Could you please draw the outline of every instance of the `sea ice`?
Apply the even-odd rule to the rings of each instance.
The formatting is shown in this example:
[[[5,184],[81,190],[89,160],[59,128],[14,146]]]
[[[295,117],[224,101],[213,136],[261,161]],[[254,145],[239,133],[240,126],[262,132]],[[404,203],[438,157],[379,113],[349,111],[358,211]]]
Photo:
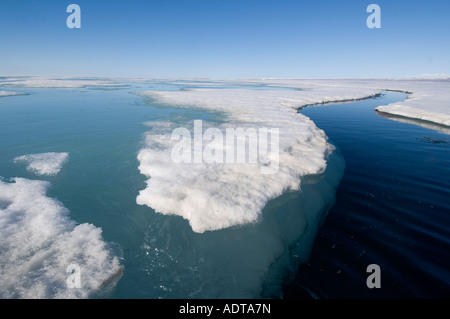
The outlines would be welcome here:
[[[376,110],[382,112],[404,117],[431,122],[446,126],[450,126],[450,80],[418,80],[416,81],[399,81],[395,86],[390,87],[398,88],[412,92],[405,101],[377,107]]]
[[[203,109],[223,113],[225,121],[216,128],[224,131],[231,127],[247,129],[274,128],[279,129],[279,169],[273,174],[265,175],[261,173],[261,163],[175,163],[170,156],[174,143],[171,139],[171,133],[175,126],[162,126],[160,122],[154,124],[158,127],[146,133],[145,146],[138,154],[139,168],[142,174],[148,177],[147,186],[137,197],[137,204],[148,206],[163,214],[175,214],[187,219],[195,232],[215,230],[257,221],[266,203],[288,190],[299,190],[302,176],[321,173],[326,168],[328,155],[333,151],[333,146],[328,143],[326,135],[308,118],[297,112],[299,108],[311,104],[360,99],[377,95],[379,90],[337,86],[310,85],[304,84],[305,90],[201,89],[174,91],[160,91],[140,92],[142,96],[150,97],[158,103],[172,106]],[[186,127],[193,123],[184,123]]]
[[[31,154],[23,155],[15,158],[14,161],[16,163],[26,163],[29,171],[33,172],[38,175],[55,175],[59,173],[61,169],[63,164],[67,161],[69,154],[65,153],[47,152],[49,153]]]
[[[12,96],[21,95],[25,95],[26,93],[19,92],[5,91],[0,91],[0,97]]]
[[[397,91],[404,92],[409,94],[406,100],[388,105],[376,107],[376,111],[413,119],[431,122],[441,125],[450,126],[450,75],[440,74],[426,74],[418,77],[391,79],[332,79],[310,80],[278,80],[274,79],[262,81],[264,84],[274,86],[297,87],[305,87],[305,84],[311,86],[322,86],[324,91],[331,87],[336,87],[336,93],[345,92],[350,87],[356,90],[359,88],[362,90],[372,89],[380,91]]]
[[[22,77],[8,77],[0,79],[0,86],[12,86],[36,88],[80,88],[90,86],[118,86],[119,84],[115,81],[111,79],[93,78],[81,78],[49,77],[27,76]]]
[[[109,244],[103,241],[101,234],[101,229],[86,223],[78,225],[69,217],[69,212],[59,201],[45,196],[50,184],[44,181],[36,181],[20,178],[16,178],[11,182],[0,181],[0,256],[0,298],[86,298],[102,289],[105,285],[112,284],[120,275],[122,269],[118,257],[114,255]],[[67,283],[71,274],[68,270],[71,265],[76,265],[81,271],[79,288],[73,288]]]

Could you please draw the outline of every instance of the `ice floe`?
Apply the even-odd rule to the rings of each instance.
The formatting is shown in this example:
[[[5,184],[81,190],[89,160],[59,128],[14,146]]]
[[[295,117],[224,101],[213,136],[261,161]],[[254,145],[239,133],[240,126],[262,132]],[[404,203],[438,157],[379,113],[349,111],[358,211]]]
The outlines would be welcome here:
[[[64,152],[60,153],[54,152],[48,152],[46,153],[32,154],[28,154],[16,157],[14,160],[15,163],[26,163],[28,170],[38,175],[55,175],[59,173],[64,163],[68,160],[69,154]]]
[[[50,186],[49,182],[15,178],[10,182],[0,181],[0,256],[0,298],[86,298],[98,293],[108,285],[112,285],[120,276],[122,267],[110,244],[102,239],[102,229],[87,223],[77,225],[69,216],[69,211],[58,201],[45,195]]]
[[[328,155],[334,150],[326,136],[309,118],[298,113],[298,109],[306,105],[338,101],[356,100],[380,94],[378,90],[347,87],[307,85],[307,89],[295,90],[211,89],[198,89],[174,91],[163,91],[140,92],[141,95],[152,98],[156,103],[188,108],[197,108],[218,112],[224,115],[224,122],[215,128],[224,132],[229,128],[253,129],[258,130],[262,128],[279,129],[278,169],[271,174],[261,174],[262,160],[257,163],[176,163],[170,155],[175,143],[171,138],[171,133],[176,127],[154,123],[157,128],[149,131],[145,138],[145,145],[138,154],[139,168],[142,174],[148,177],[147,186],[137,197],[137,203],[148,206],[163,214],[175,214],[187,219],[195,232],[201,232],[250,223],[257,221],[265,204],[288,190],[299,190],[302,176],[321,173],[326,168]],[[184,123],[188,130],[192,130],[193,123]],[[249,140],[245,144],[248,149]]]

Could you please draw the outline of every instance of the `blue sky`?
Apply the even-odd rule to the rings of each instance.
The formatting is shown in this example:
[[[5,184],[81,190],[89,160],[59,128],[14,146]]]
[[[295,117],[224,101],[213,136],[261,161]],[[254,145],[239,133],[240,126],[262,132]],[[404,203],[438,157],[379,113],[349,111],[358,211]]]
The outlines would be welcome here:
[[[450,0],[377,1],[343,0],[339,1],[227,0],[130,0],[110,1],[78,0],[0,0],[0,75],[112,76],[117,77],[176,78],[197,77],[222,78],[317,78],[392,77],[412,76],[427,73],[450,73]],[[71,2],[81,6],[81,29],[68,29],[66,8]],[[381,29],[368,29],[366,8],[371,2],[381,6]]]

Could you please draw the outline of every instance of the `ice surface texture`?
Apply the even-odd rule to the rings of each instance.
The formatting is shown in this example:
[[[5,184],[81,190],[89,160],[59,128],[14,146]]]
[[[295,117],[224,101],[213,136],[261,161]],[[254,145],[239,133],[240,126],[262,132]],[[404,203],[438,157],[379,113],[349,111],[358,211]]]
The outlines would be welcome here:
[[[163,125],[159,122],[145,135],[145,147],[138,153],[139,167],[142,174],[148,177],[147,186],[137,197],[137,203],[151,207],[161,213],[178,215],[188,220],[193,230],[200,233],[250,223],[257,221],[266,203],[286,191],[299,189],[302,176],[321,173],[326,168],[328,155],[333,149],[326,136],[309,118],[298,113],[297,109],[305,105],[335,101],[344,101],[363,98],[377,94],[378,90],[336,86],[320,86],[303,84],[309,90],[273,90],[229,89],[198,89],[163,92],[142,92],[141,95],[154,99],[157,103],[189,108],[200,108],[225,114],[226,121],[217,127],[225,132],[226,127],[249,129],[247,128],[279,128],[279,169],[272,174],[261,174],[261,163],[254,164],[248,163],[175,163],[171,157],[171,150],[174,144],[170,137],[175,126]]]
[[[16,163],[26,163],[29,171],[33,172],[38,175],[55,175],[59,173],[63,165],[68,159],[69,155],[68,153],[64,153],[48,152],[49,153],[31,154],[23,155],[15,158],[14,161]]]
[[[69,216],[69,212],[59,201],[45,196],[50,184],[44,181],[36,181],[20,178],[15,178],[12,183],[0,181],[0,256],[0,298],[86,298],[99,291],[106,284],[121,272],[121,266],[118,259],[112,252],[108,243],[104,242],[101,235],[101,229],[87,223],[77,225]],[[67,271],[68,266],[76,264],[81,272],[80,288],[71,288],[67,284],[70,275]]]

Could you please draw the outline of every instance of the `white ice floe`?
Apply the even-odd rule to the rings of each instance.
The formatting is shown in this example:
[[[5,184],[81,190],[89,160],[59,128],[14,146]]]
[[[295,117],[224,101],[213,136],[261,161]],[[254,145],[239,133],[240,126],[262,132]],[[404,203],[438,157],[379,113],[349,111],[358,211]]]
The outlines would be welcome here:
[[[408,97],[405,101],[377,107],[377,111],[399,116],[436,123],[441,125],[450,126],[450,80],[431,80],[429,81],[416,81],[402,82],[400,81],[390,86],[394,88],[406,90],[412,93]]]
[[[174,125],[170,127],[156,123],[154,128],[146,134],[145,146],[138,154],[140,172],[148,177],[147,186],[137,197],[137,203],[148,206],[163,214],[175,214],[187,219],[195,232],[202,232],[255,222],[260,216],[262,210],[268,201],[279,196],[287,190],[299,190],[302,176],[321,173],[326,167],[328,154],[333,150],[333,146],[328,143],[326,135],[308,118],[297,112],[298,108],[312,104],[360,99],[378,94],[378,90],[361,88],[311,85],[304,84],[301,90],[204,89],[142,92],[141,95],[149,97],[161,104],[189,108],[198,108],[219,112],[225,115],[226,120],[216,128],[223,131],[227,128],[279,129],[279,145],[278,168],[273,174],[261,174],[262,163],[184,163],[176,164],[171,157],[171,150],[174,145],[171,135]],[[180,123],[179,126],[193,125],[191,123]]]
[[[102,290],[105,286],[112,285],[120,276],[122,269],[118,258],[113,252],[109,244],[102,239],[100,228],[86,223],[78,225],[69,217],[69,211],[58,201],[46,196],[46,192],[50,185],[48,182],[16,178],[11,182],[0,181],[0,256],[0,298],[86,298]],[[75,273],[70,272],[75,269]]]
[[[26,93],[19,92],[5,91],[0,91],[0,97],[14,96],[21,95],[25,95]]]
[[[275,85],[289,87],[304,87],[304,84],[310,85],[323,86],[325,90],[331,86],[336,87],[337,95],[340,90],[344,91],[351,87],[355,89],[360,88],[364,90],[369,89],[399,91],[404,92],[409,94],[406,100],[388,105],[376,107],[377,111],[413,119],[431,122],[441,125],[450,126],[450,76],[446,74],[427,74],[415,77],[400,79],[347,79],[301,80],[267,80],[263,82],[267,85]]]
[[[422,74],[416,77],[411,77],[414,79],[422,79],[441,80],[450,80],[450,74],[440,73],[425,73],[427,74]]]
[[[389,105],[376,107],[378,111],[450,126],[450,81],[441,76],[437,78],[427,76],[417,79],[382,79],[282,80],[278,79],[258,80],[242,80],[238,83],[249,85],[266,85],[264,90],[226,88],[231,82],[217,81],[217,89],[200,88],[176,91],[147,91],[139,94],[153,99],[156,103],[185,108],[196,108],[219,112],[227,119],[219,128],[224,131],[227,127],[254,128],[279,128],[279,170],[273,175],[261,175],[258,165],[242,164],[177,164],[170,158],[170,151],[174,144],[170,139],[170,130],[166,127],[152,130],[146,134],[146,146],[139,152],[140,172],[148,177],[147,188],[141,191],[137,199],[138,204],[147,205],[162,213],[179,215],[188,220],[194,231],[200,232],[253,222],[257,220],[265,204],[285,191],[298,189],[303,175],[320,173],[326,166],[326,158],[332,147],[328,144],[325,134],[307,118],[296,111],[302,107],[330,102],[351,101],[375,96],[384,90],[395,90],[409,93],[407,100]],[[225,88],[219,88],[221,82]]]
[[[38,175],[55,175],[59,173],[64,163],[67,161],[69,154],[67,153],[47,152],[49,153],[32,154],[28,154],[17,157],[14,160],[15,163],[26,163],[28,170]]]
[[[117,86],[119,85],[116,81],[111,79],[91,78],[77,78],[55,77],[44,77],[31,76],[27,77],[9,77],[0,79],[0,86],[14,86],[36,88],[79,88],[91,86]]]

